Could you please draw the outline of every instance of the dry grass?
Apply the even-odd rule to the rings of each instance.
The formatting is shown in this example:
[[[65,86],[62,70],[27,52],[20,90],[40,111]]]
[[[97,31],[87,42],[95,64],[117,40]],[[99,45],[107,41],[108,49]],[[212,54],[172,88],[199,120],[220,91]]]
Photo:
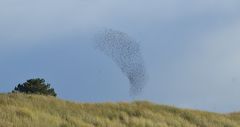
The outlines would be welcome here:
[[[174,107],[157,105],[147,102],[119,103],[86,104],[80,104],[62,100],[51,97],[35,95],[13,94],[0,94],[0,127],[240,127],[240,114],[236,113],[228,114],[220,114],[190,110],[182,109],[178,109]]]

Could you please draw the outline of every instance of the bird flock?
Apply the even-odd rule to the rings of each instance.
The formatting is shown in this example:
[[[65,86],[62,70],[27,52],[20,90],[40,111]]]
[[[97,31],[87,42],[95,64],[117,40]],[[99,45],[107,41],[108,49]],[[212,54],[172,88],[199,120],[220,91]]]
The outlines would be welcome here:
[[[104,31],[100,33],[96,41],[96,47],[106,55],[112,59],[117,65],[121,70],[124,75],[128,78],[130,85],[130,95],[137,95],[141,93],[146,83],[146,76],[147,78],[146,70],[139,43],[135,40],[130,37],[125,33],[115,30],[109,29],[105,29]]]

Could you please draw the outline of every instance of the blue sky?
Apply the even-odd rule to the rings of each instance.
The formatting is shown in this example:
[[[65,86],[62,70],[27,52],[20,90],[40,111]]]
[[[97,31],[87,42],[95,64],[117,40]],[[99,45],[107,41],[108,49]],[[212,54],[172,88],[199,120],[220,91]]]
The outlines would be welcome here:
[[[112,60],[94,48],[94,35],[106,28],[110,28],[127,33],[133,38],[140,42],[148,73],[148,83],[142,94],[134,99],[147,100],[162,104],[166,104],[190,108],[221,112],[240,111],[240,103],[239,99],[240,95],[240,38],[238,34],[240,33],[240,2],[237,0],[204,0],[200,1],[184,0],[133,0],[130,2],[126,0],[54,0],[50,1],[46,0],[37,1],[27,0],[22,1],[14,0],[0,1],[0,56],[1,60],[0,65],[0,92],[6,92],[11,91],[16,84],[23,82],[28,79],[38,77],[45,78],[56,90],[60,98],[83,102],[128,101],[134,100],[129,95],[129,82]]]

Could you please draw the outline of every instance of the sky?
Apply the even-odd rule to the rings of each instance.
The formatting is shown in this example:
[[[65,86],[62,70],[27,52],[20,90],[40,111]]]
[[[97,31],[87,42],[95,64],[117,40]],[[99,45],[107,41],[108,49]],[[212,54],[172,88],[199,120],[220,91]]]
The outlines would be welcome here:
[[[78,102],[96,102],[146,100],[156,103],[171,105],[179,107],[206,110],[216,112],[227,112],[240,111],[240,42],[240,14],[240,0],[203,0],[199,1],[187,0],[103,0],[43,0],[39,1],[25,0],[8,0],[0,2],[0,92],[9,92],[18,84],[32,78],[43,78],[55,88],[59,98],[67,99]],[[129,84],[128,80],[113,61],[94,47],[94,36],[98,33],[106,28],[121,31],[127,34],[139,42],[145,62],[148,75],[148,82],[142,94],[136,97],[129,96]]]

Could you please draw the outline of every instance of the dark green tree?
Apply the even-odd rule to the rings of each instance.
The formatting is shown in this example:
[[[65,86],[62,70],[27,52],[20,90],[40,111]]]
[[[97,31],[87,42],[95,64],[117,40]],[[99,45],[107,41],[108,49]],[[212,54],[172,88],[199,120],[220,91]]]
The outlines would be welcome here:
[[[12,92],[15,93],[17,92],[29,94],[37,94],[46,95],[55,96],[56,98],[57,94],[56,94],[54,89],[49,86],[51,85],[47,83],[46,84],[44,79],[37,78],[35,79],[30,79],[26,81],[26,82],[22,84],[18,84],[14,89]]]

